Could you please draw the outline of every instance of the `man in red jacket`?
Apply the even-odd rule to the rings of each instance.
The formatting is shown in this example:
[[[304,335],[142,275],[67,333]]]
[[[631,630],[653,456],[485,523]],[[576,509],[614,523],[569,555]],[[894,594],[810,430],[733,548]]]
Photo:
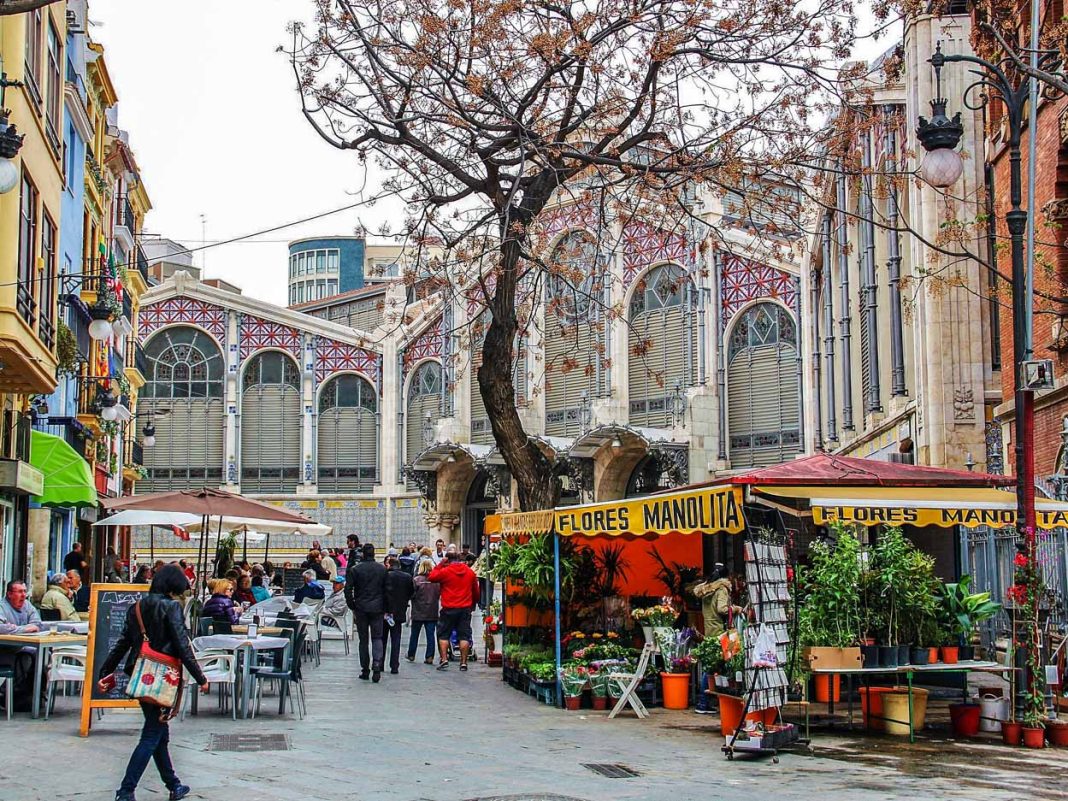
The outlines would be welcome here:
[[[446,551],[445,559],[436,566],[428,576],[428,580],[441,585],[441,607],[438,624],[438,639],[440,660],[437,670],[445,670],[448,666],[448,649],[451,636],[454,630],[460,643],[460,670],[465,672],[472,638],[471,613],[481,598],[477,576],[460,558],[455,545],[450,545]]]

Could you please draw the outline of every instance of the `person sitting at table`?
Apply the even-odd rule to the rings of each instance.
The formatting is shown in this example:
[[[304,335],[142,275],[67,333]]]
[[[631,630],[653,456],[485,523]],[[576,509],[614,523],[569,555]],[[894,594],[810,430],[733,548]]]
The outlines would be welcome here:
[[[53,610],[58,611],[60,615],[59,620],[68,621],[79,621],[80,619],[70,597],[69,588],[69,580],[66,574],[58,571],[48,579],[48,588],[41,600],[40,605],[41,610]]]
[[[254,598],[254,603],[258,603],[266,600],[270,598],[271,594],[265,585],[265,576],[261,574],[259,575],[254,574],[251,579],[251,591]]]
[[[321,600],[325,598],[325,591],[323,587],[316,582],[316,574],[313,570],[309,569],[302,573],[304,584],[294,592],[294,603],[302,603],[307,600]]]
[[[239,614],[233,603],[232,596],[234,592],[234,584],[228,579],[222,578],[208,580],[208,588],[211,593],[210,597],[205,603],[202,610],[202,617],[214,618],[218,617],[228,619],[233,625],[239,622]]]
[[[332,593],[326,598],[323,609],[326,613],[334,616],[341,621],[348,609],[344,593],[344,589],[346,578],[340,575],[336,575],[332,580]]]
[[[256,598],[252,590],[252,579],[247,575],[242,575],[238,581],[237,588],[233,596],[235,601],[244,604],[252,605],[261,600]]]
[[[68,589],[70,593],[75,610],[80,613],[88,613],[89,609],[90,595],[88,584],[83,583],[80,571],[76,569],[71,569],[67,571],[68,583]]]
[[[25,583],[19,580],[8,581],[5,598],[0,599],[0,634],[31,634],[42,630],[43,625],[38,611],[27,598],[27,588]],[[15,649],[9,650],[0,649],[0,667],[15,667],[14,689],[16,711],[26,711],[31,707],[33,691],[33,682],[36,654],[36,649],[30,646]],[[47,686],[46,676],[42,679],[42,698]],[[6,700],[6,694],[0,694],[0,701]]]
[[[139,584],[150,584],[152,579],[153,570],[148,564],[143,564],[139,566],[132,583]]]

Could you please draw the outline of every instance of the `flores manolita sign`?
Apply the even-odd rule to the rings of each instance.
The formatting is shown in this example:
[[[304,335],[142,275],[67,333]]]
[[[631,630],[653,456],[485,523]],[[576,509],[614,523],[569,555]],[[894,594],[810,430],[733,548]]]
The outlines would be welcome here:
[[[985,526],[993,528],[1015,527],[1017,520],[1016,508],[935,508],[892,506],[812,504],[814,523],[821,524],[837,521],[867,525],[901,525],[953,527],[958,525],[970,528]],[[1042,529],[1068,527],[1068,513],[1063,509],[1043,509],[1040,502],[1036,514],[1037,526]]]
[[[734,486],[721,486],[624,501],[602,503],[556,510],[554,517],[554,531],[563,536],[615,536],[626,535],[639,536],[675,533],[739,533],[744,527],[741,489]]]

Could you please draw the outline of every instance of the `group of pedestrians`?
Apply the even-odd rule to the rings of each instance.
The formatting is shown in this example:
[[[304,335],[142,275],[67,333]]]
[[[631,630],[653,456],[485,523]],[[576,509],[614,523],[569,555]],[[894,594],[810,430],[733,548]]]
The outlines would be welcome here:
[[[399,556],[391,553],[383,563],[376,561],[374,544],[362,545],[359,561],[348,566],[344,593],[347,605],[353,612],[357,635],[362,680],[380,681],[385,668],[385,658],[388,647],[390,674],[398,674],[400,661],[402,626],[409,618],[411,607],[411,630],[407,650],[407,661],[414,662],[421,633],[426,637],[426,664],[433,664],[433,638],[437,637],[439,656],[438,670],[446,670],[450,664],[451,640],[454,634],[458,642],[460,670],[466,672],[472,637],[471,614],[480,599],[479,580],[453,544],[446,548],[439,563],[424,557],[411,564],[412,576]]]

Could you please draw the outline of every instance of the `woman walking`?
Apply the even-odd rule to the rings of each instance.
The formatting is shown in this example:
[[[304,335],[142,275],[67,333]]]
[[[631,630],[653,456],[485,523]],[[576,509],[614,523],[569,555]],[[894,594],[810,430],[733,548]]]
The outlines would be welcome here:
[[[126,656],[124,671],[128,676],[132,674],[143,643],[142,623],[150,648],[180,660],[203,692],[208,691],[208,683],[192,651],[179,600],[189,590],[189,583],[180,566],[170,564],[163,567],[153,578],[149,593],[127,612],[122,635],[111,650],[100,669],[99,680],[100,689],[106,692],[109,686],[108,679]],[[179,801],[192,791],[180,781],[174,770],[169,753],[169,719],[178,709],[165,708],[142,701],[140,705],[145,720],[140,739],[131,756],[122,782],[116,794],[116,801],[135,801],[135,790],[150,759],[154,760],[162,781],[169,791],[169,801]]]
[[[439,615],[440,585],[430,582],[427,577],[434,565],[429,559],[418,562],[414,579],[414,592],[411,602],[411,630],[408,647],[407,660],[414,663],[421,628],[425,631],[426,643],[425,664],[433,664],[436,623]]]

